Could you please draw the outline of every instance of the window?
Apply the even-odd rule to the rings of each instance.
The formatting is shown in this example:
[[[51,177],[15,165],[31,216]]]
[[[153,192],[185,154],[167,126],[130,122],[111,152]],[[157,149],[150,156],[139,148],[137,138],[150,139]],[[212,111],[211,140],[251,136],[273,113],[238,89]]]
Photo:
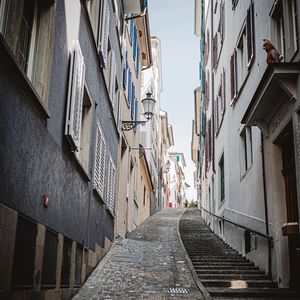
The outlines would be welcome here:
[[[110,16],[109,5],[108,0],[103,0],[103,3],[101,19],[101,26],[99,30],[98,47],[98,51],[99,51],[103,66],[105,69],[107,62],[108,46],[109,28]]]
[[[56,280],[56,262],[57,254],[58,238],[58,234],[48,229],[46,229],[45,235],[45,239],[43,257],[42,277],[41,280],[41,287],[49,289],[50,288],[55,288]]]
[[[297,18],[296,1],[294,0],[285,0],[287,1],[283,1],[284,23],[285,47],[285,53],[286,61],[288,61],[292,60],[295,54],[298,50],[299,48],[299,44],[297,26]],[[299,4],[297,0],[298,6]]]
[[[252,1],[248,9],[246,18],[245,23],[242,28],[238,40],[237,45],[230,59],[230,67],[231,89],[231,104],[237,99],[238,93],[242,87],[248,75],[248,73],[254,61],[255,55],[255,48],[254,25],[254,5]]]
[[[89,167],[89,158],[91,139],[92,115],[93,117],[92,110],[92,106],[91,97],[86,87],[85,86],[82,105],[81,127],[80,132],[80,147],[78,152],[76,152],[77,157],[78,157],[80,162],[84,168],[86,173],[88,173]]]
[[[240,154],[241,172],[241,176],[243,176],[253,163],[252,143],[252,132],[251,127],[246,126],[242,131],[240,135]]]
[[[21,216],[18,216],[17,226],[15,240],[14,258],[13,263],[12,280],[11,284],[13,289],[24,289],[33,288],[34,268],[35,253],[36,245],[37,229],[37,225],[26,218]]]
[[[239,90],[243,84],[247,74],[247,49],[246,32],[246,28],[244,27],[242,31],[238,42],[237,49],[237,57],[236,55],[237,61],[237,89]]]
[[[69,77],[69,83],[67,101],[67,110],[66,119],[65,134],[69,141],[71,145],[73,151],[80,151],[81,125],[82,119],[83,97],[84,90],[85,72],[85,65],[80,46],[78,41],[74,41],[73,51],[72,49],[71,57]]]
[[[221,72],[221,77],[220,84],[217,96],[216,97],[214,108],[215,128],[215,135],[217,135],[217,134],[222,122],[224,113],[225,113],[225,73],[224,68],[222,74]]]
[[[220,160],[219,165],[219,192],[220,202],[222,203],[225,199],[225,178],[224,161],[224,154],[223,154]]]
[[[6,30],[7,20],[8,12],[9,0],[1,0],[0,3],[0,35],[1,33],[4,37],[5,36]]]
[[[98,193],[101,197],[103,200],[104,185],[105,177],[105,173],[106,151],[106,145],[103,134],[101,129],[99,120],[97,121],[96,136],[96,144],[95,155],[94,176],[94,188]]]
[[[284,56],[285,52],[284,45],[284,29],[283,14],[283,10],[282,1],[275,1],[272,10],[270,14],[271,16],[271,40],[274,46],[279,52],[281,54]]]
[[[218,33],[216,33],[213,38],[212,45],[212,67],[215,68],[216,68],[218,61],[218,41],[219,41],[218,37]]]
[[[232,10],[236,10],[235,9],[237,5],[239,0],[232,0]]]
[[[64,237],[63,242],[63,253],[61,269],[61,288],[68,288],[70,285],[71,262],[72,258],[72,240],[68,239],[69,238]]]
[[[0,0],[0,32],[4,37],[14,56],[17,62],[30,81],[43,102],[47,104],[48,98],[48,88],[50,77],[52,58],[51,54],[53,41],[55,14],[54,0],[37,1],[39,0]]]
[[[116,178],[116,169],[113,162],[111,157],[110,156],[108,163],[108,167],[107,186],[107,191],[106,204],[109,210],[113,213],[114,213],[114,204],[115,196]]]

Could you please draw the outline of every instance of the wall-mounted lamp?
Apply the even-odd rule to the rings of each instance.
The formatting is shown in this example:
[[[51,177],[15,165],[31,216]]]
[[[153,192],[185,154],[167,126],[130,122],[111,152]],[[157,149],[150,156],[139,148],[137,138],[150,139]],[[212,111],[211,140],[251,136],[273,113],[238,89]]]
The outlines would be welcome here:
[[[146,8],[145,8],[143,12],[139,14],[131,16],[125,17],[124,20],[127,21],[133,19],[139,18],[140,17],[144,17],[145,16],[147,11]]]
[[[148,120],[144,121],[122,121],[122,130],[125,131],[129,131],[135,128],[139,125],[140,125],[144,126],[151,118],[152,120],[153,114],[154,106],[156,102],[151,96],[152,95],[151,92],[146,93],[146,95],[148,96],[141,101],[144,107],[144,117]]]
[[[164,172],[167,173],[170,169],[171,165],[170,161],[167,161],[167,162],[164,167]]]

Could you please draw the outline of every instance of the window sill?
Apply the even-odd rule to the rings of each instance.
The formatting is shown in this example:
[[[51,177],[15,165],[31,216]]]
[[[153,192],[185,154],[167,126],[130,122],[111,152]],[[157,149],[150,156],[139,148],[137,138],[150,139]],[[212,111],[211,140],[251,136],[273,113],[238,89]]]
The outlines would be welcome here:
[[[241,182],[242,182],[244,178],[245,178],[252,168],[253,166],[253,162],[249,167],[243,174],[242,176],[241,174],[240,181]]]
[[[80,159],[77,154],[78,153],[74,153],[74,155],[75,161],[80,173],[81,173],[82,176],[83,174],[84,179],[89,182],[91,181],[91,179],[86,168],[82,163]]]
[[[19,66],[14,56],[6,42],[0,33],[0,48],[1,66],[2,64],[8,73],[14,81],[15,80],[22,90],[26,93],[28,97],[24,97],[33,107],[36,112],[43,118],[48,120],[50,117],[50,113],[42,100],[36,91],[33,85],[29,80],[27,76],[23,70]]]

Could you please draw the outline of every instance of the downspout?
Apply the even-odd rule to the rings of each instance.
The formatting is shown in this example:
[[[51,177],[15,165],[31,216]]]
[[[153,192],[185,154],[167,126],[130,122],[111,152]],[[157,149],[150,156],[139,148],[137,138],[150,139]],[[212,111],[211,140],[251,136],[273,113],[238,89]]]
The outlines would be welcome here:
[[[264,141],[263,134],[261,131],[261,143],[262,163],[262,169],[263,183],[264,201],[265,213],[266,235],[269,236],[269,225],[268,212],[267,199],[266,186],[265,169],[265,165],[264,146]],[[271,254],[272,242],[269,238],[268,240],[268,274],[271,278],[272,274],[272,258]]]

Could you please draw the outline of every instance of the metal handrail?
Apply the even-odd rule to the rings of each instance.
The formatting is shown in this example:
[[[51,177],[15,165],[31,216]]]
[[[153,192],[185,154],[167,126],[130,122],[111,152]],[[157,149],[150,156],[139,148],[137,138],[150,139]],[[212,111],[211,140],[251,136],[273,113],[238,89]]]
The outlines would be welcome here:
[[[227,219],[224,217],[219,216],[214,214],[207,210],[202,207],[200,208],[207,213],[208,213],[213,216],[222,220],[229,223],[244,229],[248,231],[256,234],[268,240],[269,241],[273,241],[273,237],[259,232],[255,230],[249,228],[245,226],[239,224]]]

